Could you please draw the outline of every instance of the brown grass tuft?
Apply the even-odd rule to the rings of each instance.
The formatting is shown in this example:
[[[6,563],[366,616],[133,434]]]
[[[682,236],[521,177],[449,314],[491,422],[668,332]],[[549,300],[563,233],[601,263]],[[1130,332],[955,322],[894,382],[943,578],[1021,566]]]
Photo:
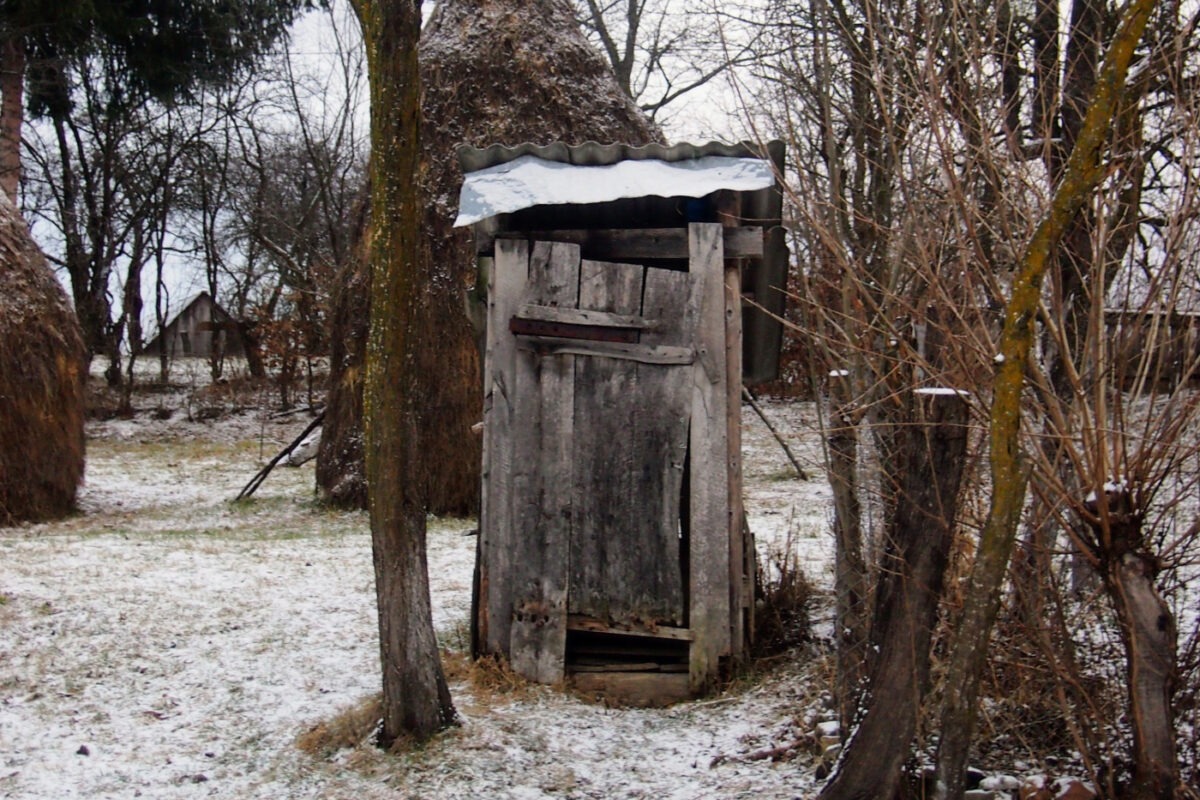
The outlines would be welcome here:
[[[299,736],[296,743],[300,750],[312,756],[327,759],[344,750],[353,750],[372,740],[382,718],[382,694],[376,694],[363,699],[339,712],[328,720],[319,722]]]
[[[790,532],[782,546],[769,554],[757,564],[755,619],[755,638],[751,648],[751,655],[758,660],[782,653],[795,646],[809,641],[811,637],[810,609],[814,593],[812,585],[799,562]]]
[[[473,690],[475,705],[485,708],[527,698],[538,688],[513,670],[506,659],[492,655],[488,655],[468,662],[465,678],[470,684]]]

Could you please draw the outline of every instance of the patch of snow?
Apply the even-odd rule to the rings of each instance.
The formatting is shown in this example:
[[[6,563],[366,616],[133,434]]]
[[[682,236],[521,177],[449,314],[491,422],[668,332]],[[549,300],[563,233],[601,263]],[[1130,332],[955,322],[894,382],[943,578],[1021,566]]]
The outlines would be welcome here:
[[[981,782],[979,788],[986,791],[999,791],[1012,792],[1020,789],[1021,783],[1018,779],[1010,775],[1001,774],[999,775],[985,777]]]
[[[929,396],[959,396],[965,399],[970,397],[970,392],[963,390],[945,387],[927,387],[915,390],[915,394]]]
[[[575,165],[544,159],[531,155],[523,155],[509,162],[468,173],[462,186],[456,227],[469,225],[499,214],[509,213],[539,205],[586,204],[607,202],[623,198],[651,196],[670,197],[702,197],[719,190],[752,191],[774,186],[775,178],[771,162],[762,159],[713,156],[670,162],[655,159],[622,161],[611,165]]]
[[[1107,481],[1103,484],[1102,489],[1106,496],[1113,498],[1128,492],[1128,488],[1122,479],[1117,478]],[[1096,491],[1092,489],[1087,496],[1085,502],[1089,504],[1093,504],[1097,502],[1098,498]]]

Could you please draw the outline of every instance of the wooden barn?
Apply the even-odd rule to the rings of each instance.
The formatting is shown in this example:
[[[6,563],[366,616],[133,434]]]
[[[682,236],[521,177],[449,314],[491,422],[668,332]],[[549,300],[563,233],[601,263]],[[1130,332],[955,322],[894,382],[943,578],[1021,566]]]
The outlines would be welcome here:
[[[754,551],[741,503],[740,408],[743,380],[767,380],[776,373],[782,327],[756,303],[782,314],[787,257],[776,176],[782,168],[783,146],[691,145],[632,147],[590,144],[461,149],[464,180],[458,224],[473,224],[482,283],[487,290],[482,513],[473,618],[474,651],[506,657],[517,672],[543,684],[567,681],[581,690],[631,704],[663,704],[703,693],[726,664],[743,656],[753,632]]]
[[[238,357],[244,355],[244,347],[236,324],[228,313],[206,292],[201,292],[189,301],[164,327],[161,332],[144,347],[143,352],[149,355],[161,355],[164,348],[169,358],[188,357],[207,358],[217,355]]]

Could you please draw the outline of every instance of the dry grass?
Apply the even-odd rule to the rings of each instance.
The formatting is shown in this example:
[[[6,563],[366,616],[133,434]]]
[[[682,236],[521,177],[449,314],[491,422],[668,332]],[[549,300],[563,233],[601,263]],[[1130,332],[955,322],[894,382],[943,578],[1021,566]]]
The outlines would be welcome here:
[[[814,599],[814,587],[801,567],[794,541],[796,531],[790,530],[781,547],[770,549],[764,557],[760,557],[757,566],[755,618],[755,636],[750,653],[756,660],[780,654],[811,639],[810,609]]]
[[[382,694],[373,694],[339,711],[331,717],[311,726],[295,740],[297,748],[315,758],[330,760],[347,751],[351,753],[349,761],[358,762],[360,767],[376,761],[375,738],[383,718]],[[465,653],[457,651],[442,651],[442,666],[449,683],[466,683],[471,690],[456,697],[457,702],[469,702],[473,710],[484,710],[500,705],[527,699],[538,689],[513,671],[505,660],[491,656],[473,660]],[[388,750],[388,755],[401,755],[411,752],[418,747],[412,740],[398,739]]]
[[[473,706],[483,709],[528,699],[541,688],[516,673],[505,659],[490,654],[474,660],[464,653],[447,653],[442,656],[448,680],[465,682],[471,686],[470,699]]]
[[[314,757],[328,759],[344,750],[352,750],[372,742],[383,716],[382,694],[375,694],[345,708],[326,721],[319,722],[298,737],[296,743],[300,750]]]

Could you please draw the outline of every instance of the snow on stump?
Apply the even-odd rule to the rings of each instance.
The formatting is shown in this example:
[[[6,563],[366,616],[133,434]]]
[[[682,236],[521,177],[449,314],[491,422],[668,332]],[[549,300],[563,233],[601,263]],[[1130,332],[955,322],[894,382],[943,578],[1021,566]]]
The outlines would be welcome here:
[[[84,467],[84,400],[85,350],[78,323],[65,294],[19,212],[6,197],[0,196],[0,525],[54,518],[72,511]]]

